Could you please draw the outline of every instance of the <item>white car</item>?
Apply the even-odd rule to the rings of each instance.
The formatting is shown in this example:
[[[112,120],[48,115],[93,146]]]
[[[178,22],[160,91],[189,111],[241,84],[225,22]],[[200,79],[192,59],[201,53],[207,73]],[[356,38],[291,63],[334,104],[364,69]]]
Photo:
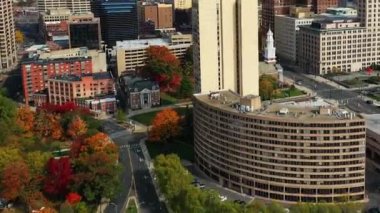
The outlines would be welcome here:
[[[227,198],[228,197],[219,195],[219,199],[220,198],[222,202],[227,200]]]

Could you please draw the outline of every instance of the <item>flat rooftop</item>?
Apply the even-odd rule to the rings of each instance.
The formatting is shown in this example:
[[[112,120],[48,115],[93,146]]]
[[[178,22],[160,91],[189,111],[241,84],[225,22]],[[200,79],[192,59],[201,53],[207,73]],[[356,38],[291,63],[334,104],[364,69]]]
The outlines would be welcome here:
[[[149,47],[150,46],[169,46],[170,44],[170,43],[169,39],[161,38],[155,38],[153,39],[147,39],[133,40],[117,41],[116,44],[116,48],[127,49],[144,49]]]
[[[339,122],[343,120],[362,120],[361,116],[347,109],[340,108],[317,97],[307,97],[294,101],[280,102],[282,101],[277,99],[275,103],[263,102],[261,109],[255,111],[241,110],[241,105],[240,103],[241,97],[237,94],[231,91],[219,91],[214,93],[213,99],[210,94],[196,94],[195,98],[202,102],[218,108],[232,112],[241,113],[257,116],[264,116],[267,118],[279,119],[300,120],[307,122],[315,121],[324,122]]]
[[[374,132],[378,134],[380,134],[380,114],[373,114],[369,115],[363,114],[363,116],[366,120],[367,128]]]

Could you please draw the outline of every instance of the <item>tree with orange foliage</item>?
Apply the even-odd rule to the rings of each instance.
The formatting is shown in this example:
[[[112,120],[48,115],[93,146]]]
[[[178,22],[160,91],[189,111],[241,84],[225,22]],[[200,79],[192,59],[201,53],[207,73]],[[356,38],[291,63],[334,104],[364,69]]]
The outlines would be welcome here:
[[[33,130],[34,124],[34,119],[35,113],[32,111],[31,111],[29,107],[21,107],[17,109],[16,120],[17,125],[21,128],[26,132],[30,132]]]
[[[63,130],[60,123],[61,117],[57,114],[49,113],[44,111],[40,111],[35,118],[34,127],[35,132],[41,137],[46,138],[46,137],[50,137],[55,140],[57,140],[61,139],[63,134]]]
[[[16,161],[6,165],[2,173],[1,182],[1,197],[2,197],[8,200],[14,200],[20,196],[28,184],[30,180],[29,168],[28,167],[23,161]]]
[[[180,117],[176,111],[172,109],[165,109],[157,114],[153,120],[151,129],[149,133],[149,141],[156,142],[167,142],[169,141],[180,134]]]
[[[75,116],[73,120],[70,123],[68,127],[67,134],[74,139],[78,138],[80,136],[84,135],[87,131],[87,126],[86,122],[82,120],[79,116]]]
[[[94,135],[85,139],[81,147],[81,152],[93,153],[97,152],[101,152],[112,153],[116,151],[117,150],[115,144],[111,143],[111,141],[109,137],[106,134],[102,133],[98,133]]]

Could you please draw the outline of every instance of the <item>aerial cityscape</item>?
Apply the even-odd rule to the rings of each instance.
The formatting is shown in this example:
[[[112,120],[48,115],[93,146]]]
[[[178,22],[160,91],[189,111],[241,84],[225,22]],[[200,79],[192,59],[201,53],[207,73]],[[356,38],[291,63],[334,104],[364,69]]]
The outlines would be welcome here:
[[[380,213],[380,0],[0,0],[0,212],[12,213]]]

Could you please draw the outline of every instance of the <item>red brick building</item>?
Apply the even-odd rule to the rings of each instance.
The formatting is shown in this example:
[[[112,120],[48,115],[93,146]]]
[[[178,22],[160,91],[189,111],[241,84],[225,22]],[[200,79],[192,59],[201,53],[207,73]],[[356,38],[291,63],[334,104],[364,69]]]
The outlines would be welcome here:
[[[327,8],[333,7],[337,7],[339,3],[339,0],[314,0],[312,6],[312,10],[313,8],[314,13],[318,14],[326,12]]]
[[[265,34],[266,34],[269,28],[269,26],[272,31],[274,30],[274,16],[277,15],[285,15],[289,14],[291,6],[295,6],[300,1],[298,0],[262,0],[262,21],[261,32]]]
[[[62,75],[56,76],[48,80],[48,89],[49,103],[59,105],[69,102],[75,102],[79,99],[93,98],[100,97],[107,95],[115,95],[115,87],[113,79],[111,74],[107,72],[102,73],[84,74],[80,76],[76,75]]]
[[[23,89],[25,101],[27,104],[33,100],[33,94],[40,92],[47,88],[47,83],[48,79],[58,75],[69,74],[75,75],[90,74],[93,72],[92,59],[89,57],[79,57],[77,58],[45,59],[33,59],[35,58],[28,59],[22,63],[21,68]]]

